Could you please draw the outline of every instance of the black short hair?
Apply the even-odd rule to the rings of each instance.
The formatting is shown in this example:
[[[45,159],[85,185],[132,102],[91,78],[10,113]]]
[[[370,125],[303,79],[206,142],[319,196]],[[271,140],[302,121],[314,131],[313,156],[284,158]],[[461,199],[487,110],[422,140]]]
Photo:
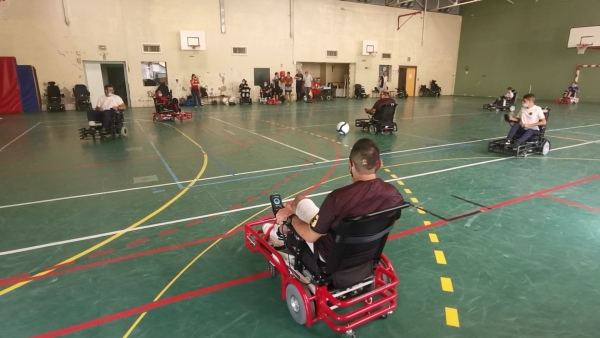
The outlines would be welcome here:
[[[377,170],[380,162],[380,152],[378,146],[372,139],[364,138],[357,141],[353,146],[350,155],[350,159],[356,169],[359,173],[365,173],[372,170]]]
[[[195,75],[196,74],[192,74],[191,77],[194,77]]]
[[[527,94],[523,96],[523,99],[529,100],[533,102],[535,102],[536,98],[534,94]]]
[[[509,90],[510,90],[514,89],[511,87],[506,88]]]
[[[108,88],[113,88],[114,90],[114,86],[110,84],[108,84],[104,86],[104,90],[108,90]]]

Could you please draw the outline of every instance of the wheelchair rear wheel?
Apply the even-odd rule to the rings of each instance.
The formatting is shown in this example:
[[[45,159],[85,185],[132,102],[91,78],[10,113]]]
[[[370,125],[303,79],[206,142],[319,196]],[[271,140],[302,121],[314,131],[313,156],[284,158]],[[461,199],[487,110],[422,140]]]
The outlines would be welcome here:
[[[126,137],[128,135],[128,131],[127,127],[123,126],[122,126],[120,130],[120,135],[124,137]]]
[[[286,302],[290,313],[293,318],[298,324],[302,325],[306,324],[309,313],[312,316],[315,312],[314,303],[309,301],[310,313],[306,308],[303,299],[303,294],[308,296],[308,289],[300,290],[293,284],[291,283],[286,286]]]
[[[373,124],[372,124],[368,127],[369,129],[369,133],[375,135],[377,132],[377,126]]]
[[[551,149],[551,145],[549,141],[548,140],[544,140],[542,144],[542,152],[541,152],[544,156],[548,154]]]

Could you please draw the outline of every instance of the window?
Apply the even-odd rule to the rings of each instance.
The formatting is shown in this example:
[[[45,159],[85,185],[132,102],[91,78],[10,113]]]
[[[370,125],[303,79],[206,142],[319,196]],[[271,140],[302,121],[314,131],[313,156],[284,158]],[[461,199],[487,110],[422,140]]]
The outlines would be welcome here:
[[[391,59],[391,53],[382,53],[382,59]]]
[[[142,53],[161,53],[161,45],[159,44],[142,44]]]
[[[327,50],[327,57],[336,57],[338,56],[338,52],[337,51],[333,51],[329,50],[328,52]]]
[[[235,55],[247,55],[247,48],[245,47],[233,47],[232,50],[232,54]]]
[[[167,70],[166,62],[154,62],[150,61],[146,62],[144,60],[141,64],[141,68],[143,83],[144,86],[156,86],[160,84],[168,85]]]

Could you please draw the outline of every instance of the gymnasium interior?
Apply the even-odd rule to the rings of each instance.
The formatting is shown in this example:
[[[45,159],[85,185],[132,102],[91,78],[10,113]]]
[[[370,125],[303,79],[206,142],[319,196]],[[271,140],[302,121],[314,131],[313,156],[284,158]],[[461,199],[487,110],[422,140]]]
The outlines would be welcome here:
[[[136,0],[0,0],[0,257],[0,337],[487,337],[598,337],[600,293],[600,50],[600,2],[593,0],[181,0],[166,2]],[[377,144],[383,164],[375,176],[396,188],[407,203],[383,242],[389,277],[377,266],[368,287],[346,293],[344,300],[351,303],[353,292],[358,294],[348,313],[358,314],[350,324],[328,316],[339,307],[304,284],[300,303],[288,290],[300,279],[272,259],[249,225],[273,221],[272,195],[287,202],[304,195],[320,206],[331,191],[353,184],[349,160],[354,143],[366,137]],[[505,146],[508,132],[528,107],[524,97],[532,93],[545,121],[536,140]],[[366,113],[386,91],[394,101],[389,128],[379,129]],[[126,106],[112,115],[109,128],[90,117],[107,97],[107,84]],[[163,110],[156,88],[163,85],[169,88],[167,105],[176,101],[180,109]],[[263,99],[261,84],[273,81],[283,94]],[[384,287],[385,304],[359,294]],[[303,98],[295,75],[313,78]],[[192,73],[198,78],[202,106],[192,97]],[[287,71],[292,75],[291,101],[283,97]],[[242,100],[242,80],[247,80],[250,103]],[[509,86],[515,97],[504,97]]]

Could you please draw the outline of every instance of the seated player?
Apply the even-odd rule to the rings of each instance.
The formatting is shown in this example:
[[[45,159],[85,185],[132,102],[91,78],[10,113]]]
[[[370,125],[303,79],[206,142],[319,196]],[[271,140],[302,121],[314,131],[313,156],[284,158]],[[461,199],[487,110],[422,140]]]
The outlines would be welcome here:
[[[245,88],[249,88],[249,85],[248,85],[246,80],[244,78],[239,86],[239,92],[241,92],[241,90]]]
[[[265,81],[261,87],[260,90],[262,91],[260,92],[261,98],[271,98],[273,93],[273,90],[270,84],[269,83]]]
[[[527,94],[523,96],[522,103],[522,107],[516,118],[508,115],[508,119],[514,122],[518,122],[513,125],[508,134],[507,138],[506,145],[510,145],[513,139],[517,133],[522,133],[522,135],[518,140],[518,144],[524,144],[531,136],[539,134],[539,126],[543,126],[546,125],[546,121],[545,116],[541,107],[535,105],[535,96],[532,94]]]
[[[109,128],[111,120],[117,110],[122,110],[126,109],[124,102],[118,95],[114,94],[114,87],[109,84],[104,86],[105,95],[100,97],[94,110],[90,109],[87,112],[87,118],[90,123],[97,121],[102,121],[102,127],[105,131]],[[93,125],[90,129],[93,129]]]
[[[294,229],[306,242],[314,253],[314,243],[317,243],[318,252],[322,261],[327,261],[334,245],[335,233],[340,221],[347,217],[358,216],[398,206],[403,203],[404,199],[397,189],[392,185],[376,177],[376,172],[383,166],[378,148],[374,141],[365,138],[357,141],[353,146],[350,154],[349,167],[353,184],[334,190],[326,196],[320,208],[316,206],[312,200],[300,196],[276,213],[277,225],[265,224],[263,231],[269,234],[270,243],[277,249],[282,249],[284,245],[283,233],[287,233],[288,229],[280,225],[290,218]]]
[[[365,112],[370,115],[372,120],[378,121],[381,119],[381,115],[383,112],[383,106],[387,104],[396,103],[396,101],[390,97],[389,91],[383,89],[380,93],[380,99],[376,101],[374,105],[371,109],[365,108]]]
[[[572,98],[576,96],[576,95],[579,90],[578,84],[575,82],[573,82],[571,86],[563,93],[563,97],[566,98]]]
[[[496,100],[493,104],[492,106],[494,107],[498,106],[502,107],[506,106],[507,101],[513,98],[514,96],[514,94],[511,86],[507,88],[507,93],[497,99]]]
[[[181,112],[181,110],[178,104],[173,100],[168,99],[168,98],[163,96],[162,92],[160,90],[156,90],[155,95],[155,101],[161,106],[168,110],[170,110],[174,112]]]

